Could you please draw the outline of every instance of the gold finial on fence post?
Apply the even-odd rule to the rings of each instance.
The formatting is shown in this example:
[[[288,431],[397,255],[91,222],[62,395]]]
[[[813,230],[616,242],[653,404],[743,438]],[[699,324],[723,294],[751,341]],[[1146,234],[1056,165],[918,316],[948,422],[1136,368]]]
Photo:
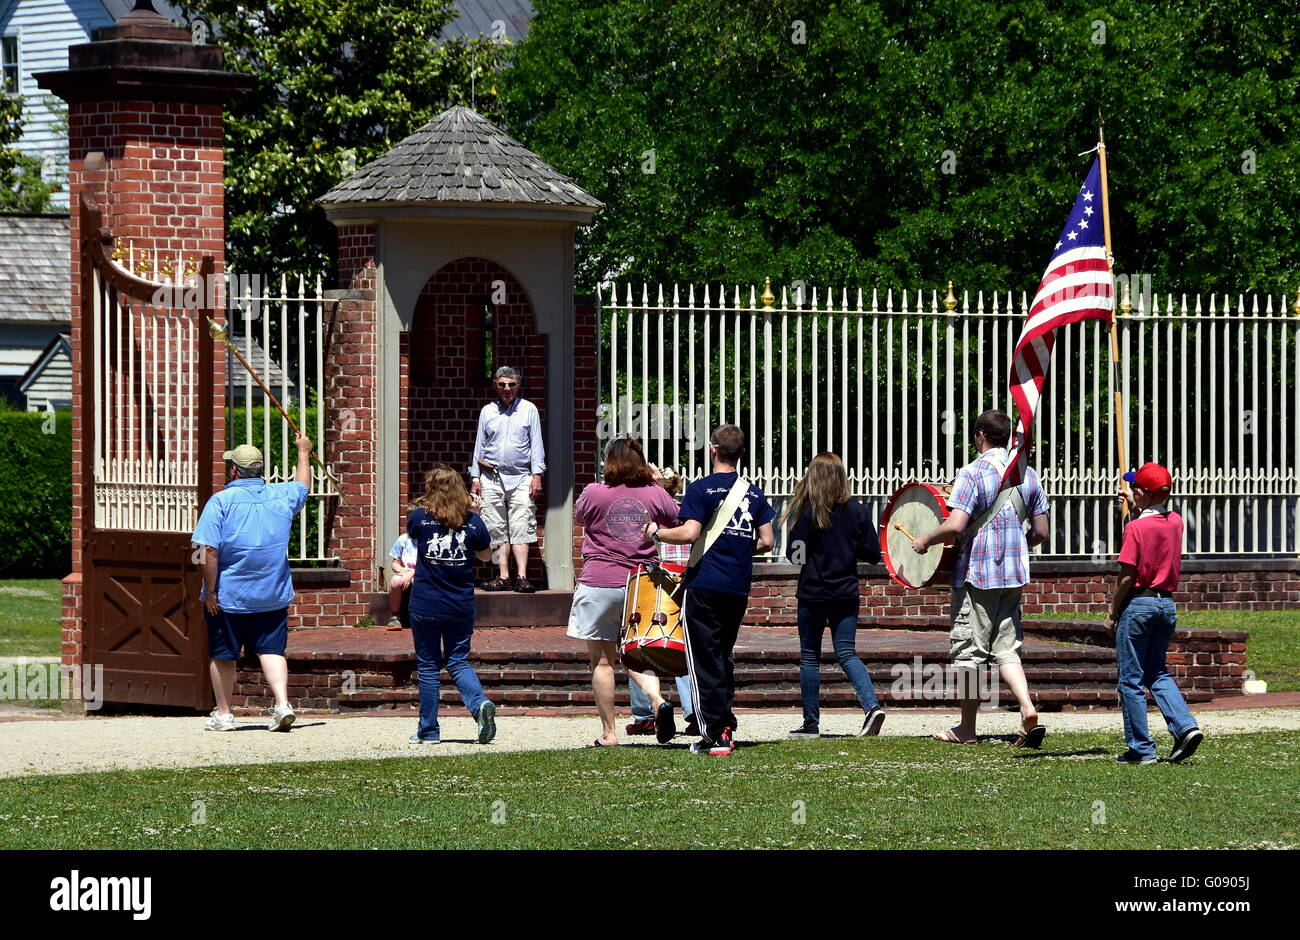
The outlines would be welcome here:
[[[957,304],[957,299],[954,294],[952,281],[948,281],[947,288],[947,294],[944,300],[944,304],[946,311],[950,314],[953,312]]]
[[[1295,315],[1300,316],[1300,290],[1297,290],[1297,294],[1295,302],[1292,306],[1292,310]]]
[[[1123,289],[1123,299],[1120,308],[1125,317],[1131,316],[1132,306],[1130,292],[1129,280],[1125,277]]]
[[[765,286],[764,291],[760,298],[763,304],[763,310],[768,311],[775,310],[774,305],[775,297],[771,289],[771,281],[770,277],[765,277]]]
[[[118,238],[114,238],[115,244],[111,257],[115,261],[121,261],[127,257],[128,251],[124,239]]]

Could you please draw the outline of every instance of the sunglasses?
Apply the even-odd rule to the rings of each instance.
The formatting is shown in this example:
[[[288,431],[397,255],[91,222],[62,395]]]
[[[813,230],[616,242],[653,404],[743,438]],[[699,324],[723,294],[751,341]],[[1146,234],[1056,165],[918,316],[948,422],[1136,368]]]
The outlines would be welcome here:
[[[512,388],[516,387],[518,383],[512,382],[496,382],[498,388]]]

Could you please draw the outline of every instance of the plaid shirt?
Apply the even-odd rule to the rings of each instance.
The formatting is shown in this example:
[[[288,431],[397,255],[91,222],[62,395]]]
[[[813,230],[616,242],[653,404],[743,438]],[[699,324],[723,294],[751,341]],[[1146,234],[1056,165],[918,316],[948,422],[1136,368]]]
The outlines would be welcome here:
[[[1027,541],[1013,501],[1008,499],[1000,513],[972,537],[964,536],[953,574],[952,585],[959,588],[966,582],[979,589],[998,589],[1024,586],[1029,580]],[[1006,466],[1008,455],[1006,448],[992,448],[959,472],[947,501],[948,509],[968,512],[972,523],[996,501],[1001,480],[1001,468]],[[1030,517],[1047,513],[1049,504],[1036,472],[1026,467],[1025,480],[1019,487]]]
[[[665,542],[659,542],[660,561],[673,563],[686,564],[689,560],[693,545],[685,544],[672,544]]]

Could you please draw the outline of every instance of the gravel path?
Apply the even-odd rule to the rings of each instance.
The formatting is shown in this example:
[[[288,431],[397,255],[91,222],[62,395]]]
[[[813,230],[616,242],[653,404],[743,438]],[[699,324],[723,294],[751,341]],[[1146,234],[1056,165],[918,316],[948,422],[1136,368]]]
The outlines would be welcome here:
[[[271,734],[260,719],[238,718],[236,733],[204,732],[202,718],[128,717],[0,721],[0,777],[79,773],[119,769],[168,768],[238,764],[346,760],[509,751],[578,748],[590,742],[600,730],[595,717],[499,717],[497,741],[486,748],[475,743],[475,723],[464,714],[448,714],[441,719],[443,744],[416,747],[405,740],[417,727],[414,718],[370,716],[340,717],[302,716],[289,734]],[[1300,708],[1205,711],[1197,717],[1208,734],[1300,729]],[[787,740],[787,732],[799,722],[794,711],[741,714],[738,737],[745,741]],[[1114,734],[1117,748],[1121,743],[1119,714],[1074,712],[1043,715],[1049,731],[1107,731]],[[954,714],[891,712],[882,731],[885,735],[914,736],[949,727],[955,720]],[[980,716],[982,735],[1011,735],[1019,725],[1014,712]],[[852,713],[823,713],[823,732],[829,735],[851,735],[861,724]],[[1160,729],[1158,745],[1163,751],[1168,742],[1158,714],[1152,714],[1152,729]],[[623,740],[639,744],[653,740],[640,737]]]

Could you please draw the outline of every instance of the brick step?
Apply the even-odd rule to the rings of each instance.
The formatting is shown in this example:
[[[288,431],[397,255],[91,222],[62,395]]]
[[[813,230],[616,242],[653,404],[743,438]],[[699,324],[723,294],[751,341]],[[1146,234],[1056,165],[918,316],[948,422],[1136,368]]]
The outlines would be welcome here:
[[[559,689],[549,690],[532,687],[509,686],[485,689],[499,707],[522,708],[594,707],[594,696],[590,689]],[[1118,695],[1113,687],[1078,686],[1065,689],[1034,689],[1034,699],[1039,708],[1048,711],[1083,708],[1115,708],[1118,704]],[[418,690],[409,687],[389,690],[368,690],[339,696],[338,705],[347,712],[416,708],[419,701]],[[799,688],[737,689],[735,699],[736,707],[793,707],[801,704]],[[876,685],[875,692],[882,705],[895,708],[912,707],[927,708],[950,707],[956,703],[956,694],[932,695],[921,698],[895,697],[887,685]],[[855,707],[859,704],[852,688],[821,688],[820,703],[823,708]],[[461,699],[455,689],[444,684],[439,698],[443,706],[460,707]],[[1212,701],[1211,692],[1192,689],[1185,694],[1190,704]],[[627,709],[629,702],[626,693],[621,691],[615,698],[619,709]],[[1001,701],[1004,707],[1014,707],[1014,700],[1003,694]],[[667,689],[668,699],[675,701],[677,696]]]
[[[595,697],[589,685],[555,686],[502,684],[491,685],[484,683],[484,692],[499,706],[532,707],[595,706]],[[1068,705],[1117,705],[1119,698],[1113,684],[1080,683],[1067,686],[1033,686],[1035,701],[1046,709]],[[338,706],[347,711],[416,706],[420,699],[420,690],[411,684],[391,689],[365,689],[338,695]],[[803,700],[797,683],[759,686],[736,685],[736,706],[797,705]],[[895,695],[890,683],[873,683],[877,699],[895,707],[937,707],[957,702],[956,690],[950,689]],[[819,699],[827,707],[851,707],[857,705],[858,699],[851,684],[842,683],[834,685],[823,684]],[[458,705],[460,697],[453,684],[443,681],[439,699],[447,705]],[[1210,702],[1210,693],[1193,690],[1186,695],[1189,702]],[[618,706],[628,707],[627,687],[621,686],[614,696]],[[663,693],[674,702],[677,694],[667,685]],[[1004,688],[1000,698],[1003,703],[1014,701]]]
[[[486,650],[472,649],[471,660],[477,668],[498,663],[507,663],[519,667],[563,668],[568,667],[589,668],[589,658],[585,650],[575,649],[552,650],[536,649]],[[414,653],[358,653],[324,658],[316,654],[296,654],[291,649],[288,654],[292,671],[336,672],[342,669],[358,669],[403,664],[414,665]],[[1114,649],[1082,646],[1045,646],[1021,650],[1021,658],[1025,664],[1080,663],[1115,664]],[[945,650],[883,649],[859,648],[858,655],[870,666],[874,663],[913,663],[918,656],[924,664],[949,662],[945,645]],[[733,656],[737,666],[761,666],[765,664],[798,662],[798,651],[789,649],[738,649]],[[837,661],[832,653],[824,651],[820,661],[825,665],[834,665]]]
[[[295,631],[288,647],[290,696],[297,708],[351,712],[413,708],[418,699],[413,647],[410,632],[361,629]],[[471,660],[487,692],[504,707],[527,709],[589,709],[593,703],[586,645],[567,637],[562,626],[524,628],[485,628],[475,632]],[[951,706],[956,685],[948,664],[948,637],[934,630],[860,630],[856,648],[871,674],[881,700],[898,706],[927,707]],[[1117,703],[1115,650],[1098,644],[1062,643],[1027,637],[1020,654],[1034,695],[1044,709],[1112,707]],[[796,631],[787,627],[752,627],[742,632],[735,654],[738,703],[741,707],[797,707],[799,700],[799,643]],[[1244,660],[1244,635],[1202,631],[1184,641],[1176,636],[1168,661],[1179,684],[1194,703],[1237,692]],[[855,705],[853,690],[828,645],[823,647],[820,667],[822,691],[828,707]],[[255,661],[241,662],[234,705],[255,708],[269,704],[270,697]],[[910,678],[915,687],[894,703],[892,692],[899,678]],[[449,676],[442,683],[449,706],[459,700]],[[619,667],[619,700],[626,702],[627,678]],[[1011,701],[1007,688],[1000,687],[1001,702]],[[671,698],[672,682],[664,688]]]
[[[539,591],[531,595],[476,590],[476,627],[535,627],[567,625],[573,592],[556,590]],[[1043,619],[1027,617],[1021,622],[1025,635],[1073,642],[1113,644],[1100,621]],[[920,631],[949,631],[950,623],[946,616],[917,616],[864,617],[860,628]],[[789,607],[771,609],[759,606],[765,598],[755,593],[745,619],[745,628],[792,627],[796,625],[796,601],[786,597]],[[370,598],[370,616],[376,624],[385,624],[389,617],[388,594],[372,594]]]
[[[475,670],[483,686],[496,685],[531,684],[543,686],[590,685],[591,669],[563,664],[537,664],[531,667],[517,664],[501,669],[475,663]],[[1117,677],[1116,667],[1093,664],[1052,663],[1048,665],[1026,667],[1026,676],[1031,685],[1041,684],[1095,682],[1113,685]],[[762,666],[746,668],[738,664],[736,678],[737,686],[799,683],[799,669],[797,665],[786,667]],[[845,684],[849,682],[845,673],[837,668],[823,668],[820,673],[822,686]],[[867,663],[868,670],[876,681],[892,682],[896,677],[894,673]],[[394,673],[395,685],[414,684],[415,673],[413,669]],[[306,686],[311,684],[304,678],[298,684]],[[924,682],[925,676],[918,676],[913,681]],[[444,672],[442,681],[450,681],[449,676]],[[621,674],[618,681],[626,681]]]

